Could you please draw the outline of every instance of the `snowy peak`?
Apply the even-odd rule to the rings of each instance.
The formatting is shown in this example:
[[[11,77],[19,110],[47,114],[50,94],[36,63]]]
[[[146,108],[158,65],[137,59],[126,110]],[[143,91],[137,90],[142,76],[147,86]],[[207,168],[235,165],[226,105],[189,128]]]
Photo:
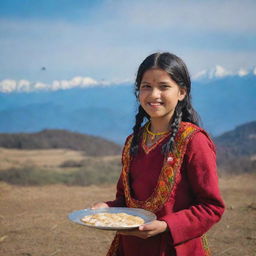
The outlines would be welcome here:
[[[240,68],[238,71],[238,75],[241,77],[248,75],[250,72],[250,71],[244,68]]]
[[[256,77],[256,65],[253,70],[253,73]]]
[[[241,68],[236,71],[231,71],[220,65],[216,65],[214,68],[207,70],[208,69],[202,70],[192,76],[192,79],[195,80],[217,79],[223,78],[229,76],[235,76],[244,77],[251,74],[256,76],[256,66],[253,68]]]
[[[231,72],[227,70],[223,67],[219,65],[216,65],[214,69],[210,70],[209,75],[210,80],[212,78],[221,78],[227,76],[231,74]]]
[[[65,90],[75,88],[103,87],[109,87],[117,85],[133,84],[133,79],[116,79],[111,81],[101,80],[97,80],[93,78],[89,77],[80,76],[76,76],[68,80],[55,80],[50,83],[46,83],[39,81],[31,81],[24,79],[19,80],[9,79],[0,80],[0,93],[24,92],[47,91],[52,91]],[[192,76],[192,80],[197,81],[205,81],[217,79],[221,79],[229,76],[234,78],[238,77],[243,78],[249,76],[256,76],[256,66],[252,68],[241,68],[235,71],[231,71],[220,65],[217,65],[213,68],[208,70],[206,69],[200,71]]]
[[[125,80],[114,80],[110,81],[100,80],[96,80],[90,77],[88,77],[76,76],[69,80],[57,80],[51,81],[53,82],[49,84],[41,82],[40,81],[36,82],[25,80],[18,80],[18,81],[11,79],[5,79],[1,81],[0,82],[0,92],[6,93],[17,92],[23,92],[44,91],[53,91],[70,89],[78,87],[82,88],[97,87],[97,86],[104,87],[109,86],[129,83],[131,81],[127,79]]]

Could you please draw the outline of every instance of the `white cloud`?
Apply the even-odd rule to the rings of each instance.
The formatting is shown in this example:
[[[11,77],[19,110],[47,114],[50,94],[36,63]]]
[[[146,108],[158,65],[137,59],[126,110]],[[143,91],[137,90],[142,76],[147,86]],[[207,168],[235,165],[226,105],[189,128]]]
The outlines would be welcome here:
[[[232,65],[236,67],[255,65],[255,47],[252,41],[255,40],[256,26],[255,17],[256,1],[222,0],[197,1],[193,0],[151,0],[109,1],[105,0],[96,9],[92,9],[91,14],[83,19],[53,19],[49,20],[37,18],[25,19],[0,19],[0,54],[1,78],[10,77],[18,79],[24,77],[30,80],[53,81],[56,77],[61,78],[74,77],[78,74],[89,74],[99,80],[112,80],[116,77],[133,77],[140,62],[149,54],[155,51],[167,50],[186,57],[187,63],[192,63],[192,72],[197,71],[219,64],[228,67]],[[58,81],[53,87],[60,88],[73,88],[69,81]],[[42,66],[47,67],[46,71],[38,73]],[[242,40],[236,43],[236,39]],[[73,80],[74,85],[78,82]],[[86,87],[88,82],[83,83]]]
[[[201,30],[213,31],[242,32],[251,32],[255,33],[256,28],[255,17],[256,2],[252,0],[246,0],[242,1],[238,0],[204,1],[196,1],[186,0],[182,1],[178,0],[163,0],[161,1],[149,0],[137,1],[127,2],[121,1],[118,7],[119,17],[122,16],[128,21],[136,25],[144,26],[150,29],[155,28],[175,28],[179,30],[183,28]]]

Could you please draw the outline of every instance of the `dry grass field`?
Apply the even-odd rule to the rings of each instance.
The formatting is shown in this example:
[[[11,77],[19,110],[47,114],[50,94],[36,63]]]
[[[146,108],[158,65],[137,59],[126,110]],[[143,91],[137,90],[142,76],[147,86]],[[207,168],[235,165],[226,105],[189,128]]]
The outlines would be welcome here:
[[[92,256],[96,256],[105,255],[114,234],[112,231],[102,231],[88,228],[70,222],[67,218],[68,213],[73,211],[91,206],[93,202],[112,199],[115,194],[115,185],[90,186],[86,187],[59,185],[33,186],[16,186],[1,182],[0,187],[0,255],[7,256]],[[220,176],[220,186],[227,208],[222,220],[212,228],[208,234],[209,242],[214,256],[256,256],[256,196],[255,175],[251,175],[225,176]],[[53,159],[49,162],[49,158],[45,157],[45,161],[49,164],[58,165],[63,161],[63,154],[59,154],[59,158],[53,164]],[[0,165],[3,159],[8,162],[11,158],[1,153]],[[30,160],[38,164],[43,162],[40,156],[37,162],[34,157]],[[57,151],[50,151],[51,156],[58,154]],[[18,157],[12,159],[17,165]],[[71,158],[74,156],[70,152],[66,152]],[[26,154],[33,154],[33,152],[27,152]],[[25,152],[15,152],[22,154]]]
[[[57,170],[62,163],[66,161],[80,161],[82,160],[95,158],[97,157],[91,157],[85,156],[83,152],[71,150],[63,149],[58,149],[36,150],[26,150],[10,149],[0,148],[0,171],[10,168],[18,168],[22,166],[32,166],[30,165],[36,166],[40,168],[49,169],[55,168]],[[116,156],[112,157],[111,156],[107,156],[102,159],[110,159],[116,158]]]

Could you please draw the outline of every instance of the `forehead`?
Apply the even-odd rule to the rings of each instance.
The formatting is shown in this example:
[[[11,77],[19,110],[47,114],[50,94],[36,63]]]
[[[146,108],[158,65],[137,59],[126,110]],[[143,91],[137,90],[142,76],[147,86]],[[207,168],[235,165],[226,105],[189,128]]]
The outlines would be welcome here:
[[[171,78],[169,74],[165,71],[161,69],[157,68],[153,68],[155,69],[150,69],[148,70],[143,74],[141,82],[174,82]]]

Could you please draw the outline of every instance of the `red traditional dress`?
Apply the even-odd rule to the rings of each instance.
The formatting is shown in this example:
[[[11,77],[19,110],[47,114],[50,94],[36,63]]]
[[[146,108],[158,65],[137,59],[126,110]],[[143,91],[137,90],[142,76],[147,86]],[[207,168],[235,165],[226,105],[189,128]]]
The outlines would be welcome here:
[[[157,219],[165,221],[168,226],[168,231],[147,239],[143,239],[133,236],[116,235],[107,256],[133,256],[137,255],[148,256],[168,256],[172,255],[181,256],[203,256],[210,255],[208,247],[204,235],[212,225],[219,220],[224,211],[224,204],[219,192],[216,165],[215,147],[208,135],[204,130],[188,122],[182,122],[175,140],[175,150],[166,157],[161,153],[162,145],[166,143],[170,135],[163,136],[157,143],[150,147],[146,147],[146,134],[144,134],[139,146],[138,154],[132,158],[129,153],[132,137],[132,135],[127,138],[123,151],[122,158],[123,167],[121,175],[117,185],[117,190],[116,199],[106,203],[111,207],[128,207],[141,208],[153,212],[157,215]]]

